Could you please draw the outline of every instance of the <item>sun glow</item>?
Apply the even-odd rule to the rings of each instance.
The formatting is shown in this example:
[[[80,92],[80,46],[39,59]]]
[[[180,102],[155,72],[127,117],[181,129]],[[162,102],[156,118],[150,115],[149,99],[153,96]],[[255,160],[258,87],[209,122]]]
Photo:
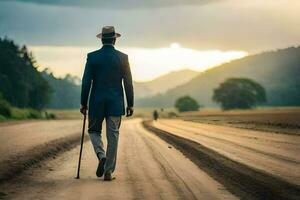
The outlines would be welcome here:
[[[172,71],[184,69],[190,69],[198,71],[204,71],[210,68],[235,59],[241,58],[247,55],[247,52],[241,51],[232,51],[210,50],[201,51],[192,49],[185,48],[181,47],[179,43],[173,43],[169,46],[171,47],[155,49],[135,48],[124,48],[124,51],[130,55],[130,61],[134,77],[135,80],[144,81],[152,79],[158,76]]]
[[[139,81],[146,81],[175,70],[188,69],[199,71],[203,71],[207,69],[235,59],[241,58],[247,55],[247,52],[241,51],[232,51],[210,50],[201,51],[182,47],[179,43],[173,42],[169,47],[153,49],[145,48],[141,48],[123,47],[119,49],[129,55],[129,59],[134,80]],[[86,59],[86,54],[91,51],[97,49],[97,47],[64,46],[31,46],[30,49],[36,57],[41,69],[48,67],[56,76],[63,76],[68,73],[81,77],[82,75]]]
[[[175,43],[170,44],[170,47],[173,49],[179,49],[180,48],[180,44],[175,42]]]

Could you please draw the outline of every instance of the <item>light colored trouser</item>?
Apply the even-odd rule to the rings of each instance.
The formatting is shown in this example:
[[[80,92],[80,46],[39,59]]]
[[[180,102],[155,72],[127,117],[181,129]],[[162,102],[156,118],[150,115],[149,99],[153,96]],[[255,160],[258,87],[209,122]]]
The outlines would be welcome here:
[[[107,150],[105,154],[105,152],[103,143],[102,138],[102,123],[104,119],[105,118],[89,119],[89,128],[88,130],[91,141],[94,148],[94,150],[97,155],[98,159],[102,159],[102,158],[106,157],[106,161],[105,166],[104,168],[105,172],[114,172],[116,165],[117,153],[118,143],[119,133],[119,129],[121,122],[121,116],[107,116],[109,117],[105,117],[106,123]]]

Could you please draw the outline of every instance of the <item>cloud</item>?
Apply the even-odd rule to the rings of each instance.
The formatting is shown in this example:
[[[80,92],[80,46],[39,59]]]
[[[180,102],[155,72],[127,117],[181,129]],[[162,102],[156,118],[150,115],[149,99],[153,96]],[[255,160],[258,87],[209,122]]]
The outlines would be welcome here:
[[[153,8],[166,7],[182,5],[200,5],[218,2],[219,1],[224,1],[222,0],[187,0],[189,1],[183,0],[87,0],[63,0],[65,1],[59,0],[13,0],[15,1],[28,3],[43,4],[49,5],[66,6],[92,7],[103,8],[122,8],[126,9],[137,8]]]
[[[0,37],[6,35],[15,40],[20,44],[36,45],[89,46],[100,45],[100,41],[95,36],[104,25],[114,25],[116,30],[123,35],[116,43],[121,46],[148,48],[159,48],[167,46],[171,43],[177,42],[188,48],[198,50],[217,49],[226,51],[231,50],[243,50],[252,53],[256,53],[260,51],[286,47],[300,44],[300,11],[300,0],[292,0],[288,5],[285,0],[267,1],[255,0],[245,0],[242,4],[237,0],[227,0],[222,3],[214,3],[203,6],[181,6],[163,7],[155,9],[91,9],[87,7],[53,6],[13,1],[0,1]]]

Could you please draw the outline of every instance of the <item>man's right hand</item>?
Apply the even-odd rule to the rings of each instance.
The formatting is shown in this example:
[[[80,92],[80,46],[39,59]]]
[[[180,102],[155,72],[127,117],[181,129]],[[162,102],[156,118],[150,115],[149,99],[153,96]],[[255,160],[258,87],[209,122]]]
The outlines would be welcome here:
[[[83,115],[86,115],[87,111],[88,110],[86,106],[81,106],[80,111]]]
[[[132,116],[134,111],[133,107],[127,107],[126,110],[126,117],[128,117]]]

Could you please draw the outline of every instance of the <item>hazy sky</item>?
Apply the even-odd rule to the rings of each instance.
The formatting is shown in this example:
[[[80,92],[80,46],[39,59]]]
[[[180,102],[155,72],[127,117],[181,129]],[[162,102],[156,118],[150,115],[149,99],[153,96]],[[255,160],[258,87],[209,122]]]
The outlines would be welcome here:
[[[300,44],[300,0],[294,0],[168,0],[64,0],[14,0],[0,0],[0,36],[6,35],[13,39],[20,44],[27,44],[37,57],[40,65],[49,67],[58,75],[62,75],[68,72],[81,76],[83,65],[87,52],[99,47],[100,42],[95,36],[104,25],[114,25],[122,35],[117,44],[124,52],[129,54],[135,80],[146,80],[169,71],[186,67],[198,70],[202,70],[213,65],[250,53],[254,53],[266,50],[286,47]],[[171,45],[174,43],[181,45]]]

